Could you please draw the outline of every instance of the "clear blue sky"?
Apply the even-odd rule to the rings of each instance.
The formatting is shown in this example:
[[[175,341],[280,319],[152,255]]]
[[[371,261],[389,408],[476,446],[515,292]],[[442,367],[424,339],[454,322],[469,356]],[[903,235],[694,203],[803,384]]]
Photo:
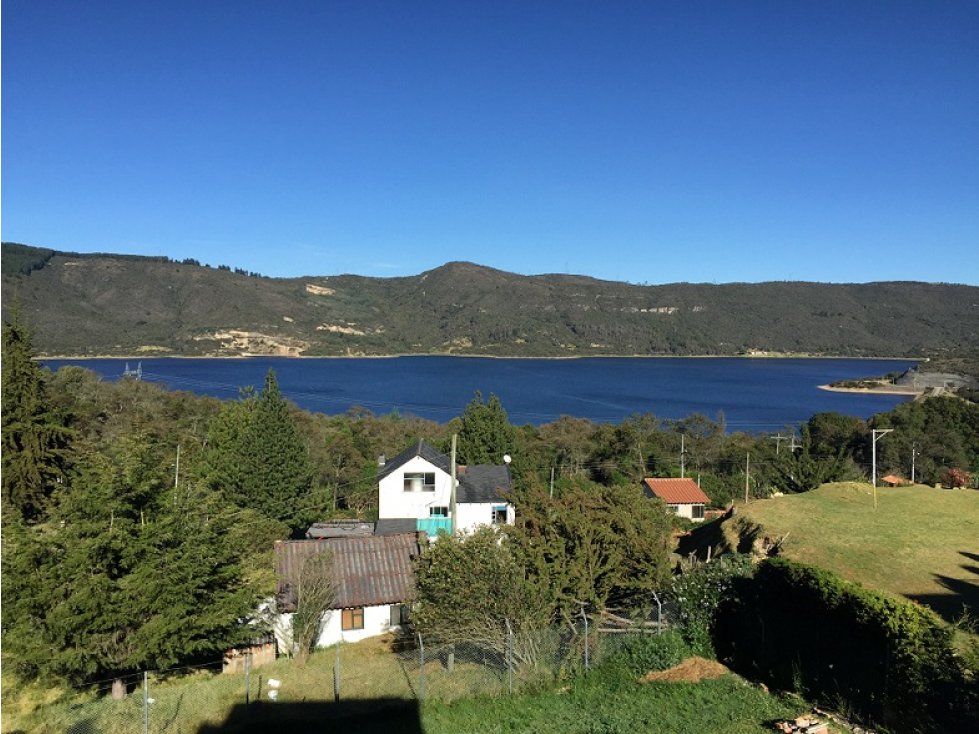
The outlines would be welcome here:
[[[851,282],[898,279],[979,283],[979,3],[975,0],[575,2],[401,2],[97,1],[4,0],[2,7],[2,238],[65,250],[161,254],[286,276],[348,272],[384,276],[416,274],[451,260],[469,260],[517,273],[571,272],[630,282],[808,280]]]

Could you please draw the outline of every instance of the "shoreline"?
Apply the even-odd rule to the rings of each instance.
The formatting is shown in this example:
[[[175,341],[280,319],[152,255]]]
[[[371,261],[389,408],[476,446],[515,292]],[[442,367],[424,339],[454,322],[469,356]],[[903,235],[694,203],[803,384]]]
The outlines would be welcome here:
[[[734,354],[702,354],[680,355],[650,354],[609,354],[545,356],[469,354],[434,352],[374,355],[296,355],[262,354],[188,355],[170,354],[102,355],[41,355],[33,357],[37,361],[72,361],[125,360],[134,361],[158,359],[215,360],[236,360],[270,358],[288,360],[335,359],[389,359],[407,357],[443,357],[485,359],[540,360],[609,359],[728,359],[761,360],[797,359],[816,360],[895,361],[914,363],[924,363],[928,359],[921,357],[820,355],[796,353]],[[854,390],[860,392],[867,391],[862,389],[834,388],[827,385],[818,387],[829,390]]]
[[[866,388],[848,387],[837,387],[829,385],[817,385],[819,389],[831,392],[884,395],[903,396],[910,396],[915,397],[923,395],[926,390],[923,388],[912,388],[893,385],[883,385],[875,387]]]

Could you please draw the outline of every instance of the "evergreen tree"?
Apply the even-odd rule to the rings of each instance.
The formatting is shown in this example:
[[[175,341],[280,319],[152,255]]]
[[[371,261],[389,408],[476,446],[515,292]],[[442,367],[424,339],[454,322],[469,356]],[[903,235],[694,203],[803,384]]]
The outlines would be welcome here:
[[[268,517],[280,520],[295,528],[300,526],[302,503],[309,495],[312,478],[312,468],[304,441],[292,419],[289,408],[278,387],[274,372],[269,370],[261,395],[226,408],[210,433],[215,441],[209,459],[211,483],[223,489],[226,495],[241,507],[256,509]]]
[[[70,490],[58,494],[50,524],[34,526],[13,522],[5,532],[3,583],[7,595],[3,618],[4,653],[22,675],[77,684],[151,668],[163,668],[209,655],[213,657],[251,632],[239,622],[251,612],[259,595],[246,579],[237,548],[231,544],[230,508],[215,495],[186,484],[173,488],[159,450],[144,436],[135,436],[111,453],[89,453],[79,459]]]
[[[52,411],[47,396],[41,367],[33,359],[31,332],[22,324],[15,308],[9,322],[4,322],[2,336],[2,492],[5,509],[15,509],[26,521],[35,522],[43,519],[48,498],[63,475],[68,432]]]
[[[514,449],[515,433],[505,410],[496,395],[491,394],[488,402],[484,404],[481,392],[476,391],[473,399],[467,406],[461,418],[462,425],[458,439],[458,459],[461,464],[477,465],[482,464],[501,464],[504,455],[512,453]]]

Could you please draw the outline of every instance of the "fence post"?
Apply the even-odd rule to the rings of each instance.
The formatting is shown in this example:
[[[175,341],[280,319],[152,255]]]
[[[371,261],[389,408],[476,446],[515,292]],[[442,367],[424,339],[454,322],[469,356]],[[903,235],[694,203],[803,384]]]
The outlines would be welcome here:
[[[251,651],[247,651],[245,659],[245,699],[246,705],[250,703],[250,678],[252,655]]]
[[[148,682],[148,673],[144,669],[143,678],[143,726],[144,734],[148,734],[149,730],[149,705]]]
[[[425,700],[425,677],[424,673],[425,659],[423,638],[420,632],[417,635],[419,647],[419,661],[420,665],[419,670],[419,700]]]
[[[657,605],[657,635],[662,634],[662,604],[660,599],[657,593],[653,590],[653,595]]]
[[[505,619],[507,630],[505,651],[506,649],[506,656],[508,683],[508,691],[512,696],[513,690],[513,678],[514,656],[514,645],[512,628],[508,619]]]
[[[587,672],[589,669],[589,627],[587,614],[586,614],[583,606],[581,612],[584,623],[584,667]]]
[[[342,637],[336,644],[336,652],[334,670],[334,694],[335,702],[339,702],[341,695],[341,667],[340,650],[342,642]]]

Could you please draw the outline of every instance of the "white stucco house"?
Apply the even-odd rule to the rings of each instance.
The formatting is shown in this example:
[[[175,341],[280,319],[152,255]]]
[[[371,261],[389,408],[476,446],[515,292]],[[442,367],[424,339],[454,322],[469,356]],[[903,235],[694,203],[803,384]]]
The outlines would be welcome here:
[[[341,642],[354,642],[370,637],[398,630],[407,619],[407,605],[412,595],[414,580],[413,561],[420,551],[417,532],[398,534],[328,538],[311,540],[279,541],[275,544],[278,607],[282,612],[274,625],[279,651],[291,647],[289,635],[296,599],[295,582],[306,559],[324,551],[330,553],[334,592],[333,608],[324,615],[317,647],[326,647]]]
[[[296,602],[296,580],[305,560],[318,553],[329,551],[335,588],[333,608],[325,614],[317,645],[322,648],[341,642],[353,642],[399,629],[407,617],[414,581],[413,561],[420,553],[419,543],[433,542],[441,531],[451,531],[451,460],[421,440],[389,461],[378,461],[379,520],[375,523],[347,520],[316,523],[307,530],[307,540],[279,541],[275,544],[278,614],[273,625],[280,650],[291,648],[290,629]],[[514,508],[505,498],[511,487],[508,465],[457,466],[456,514],[458,531],[467,532],[483,525],[514,524]]]
[[[379,460],[378,473],[379,511],[376,532],[426,531],[433,539],[440,530],[451,531],[450,509],[451,493],[450,459],[423,441],[419,442],[389,461]],[[514,524],[514,507],[505,498],[511,487],[509,467],[504,465],[489,465],[457,466],[456,531],[468,532],[482,525]]]
[[[703,520],[705,508],[710,501],[708,497],[691,478],[646,478],[643,482],[644,493],[649,497],[656,497],[666,503],[669,508],[679,516],[698,522]]]

